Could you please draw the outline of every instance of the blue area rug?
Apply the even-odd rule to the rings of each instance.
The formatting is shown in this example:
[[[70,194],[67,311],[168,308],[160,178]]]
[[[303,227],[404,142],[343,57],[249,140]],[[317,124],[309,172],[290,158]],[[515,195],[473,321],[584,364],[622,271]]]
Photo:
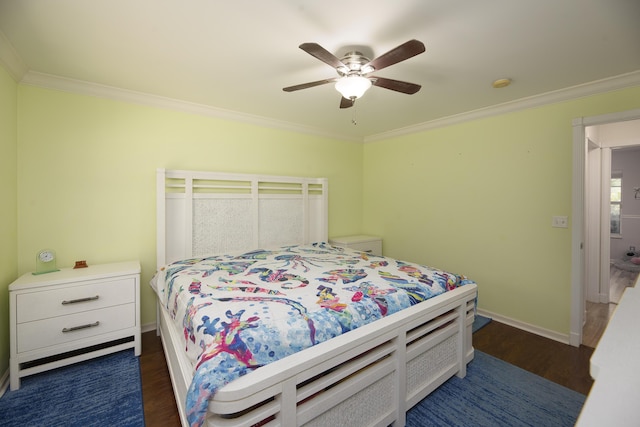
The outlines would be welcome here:
[[[492,319],[488,317],[483,316],[476,314],[474,320],[472,327],[472,332],[474,333],[488,324],[492,321]]]
[[[586,397],[581,394],[476,350],[474,359],[468,366],[466,378],[453,377],[413,408],[407,414],[407,427],[452,426],[502,426],[506,427],[523,426],[574,426]]]
[[[139,359],[134,355],[133,348],[116,353],[22,378],[20,390],[8,391],[0,399],[0,426],[122,426],[133,427],[145,425],[143,408]]]

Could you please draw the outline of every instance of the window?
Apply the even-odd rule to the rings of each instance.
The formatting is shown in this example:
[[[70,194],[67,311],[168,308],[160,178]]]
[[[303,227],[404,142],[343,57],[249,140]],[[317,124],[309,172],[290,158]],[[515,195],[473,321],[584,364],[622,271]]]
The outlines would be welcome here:
[[[610,233],[613,235],[620,235],[621,233],[620,220],[622,196],[622,172],[613,172],[612,174],[610,188]]]

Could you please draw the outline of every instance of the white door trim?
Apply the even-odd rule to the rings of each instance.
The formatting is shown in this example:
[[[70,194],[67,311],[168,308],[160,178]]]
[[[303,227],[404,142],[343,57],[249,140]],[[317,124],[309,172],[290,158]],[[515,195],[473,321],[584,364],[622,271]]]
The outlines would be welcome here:
[[[599,303],[609,303],[609,285],[611,244],[610,227],[602,226],[605,224],[610,224],[610,192],[611,185],[610,181],[611,175],[611,148],[607,147],[601,147],[601,170],[600,174],[601,182],[599,197],[601,211],[599,228],[600,232],[600,243],[599,258],[600,268],[599,291]]]
[[[600,251],[600,246],[601,214],[602,210],[600,197],[591,197],[590,195],[597,194],[601,194],[601,162],[601,150],[599,144],[592,139],[588,134],[588,149],[586,163],[586,176],[585,199],[586,210],[585,215],[585,242],[584,246],[585,256],[585,290],[586,288],[585,300],[592,302],[600,302],[600,266],[601,262]]]

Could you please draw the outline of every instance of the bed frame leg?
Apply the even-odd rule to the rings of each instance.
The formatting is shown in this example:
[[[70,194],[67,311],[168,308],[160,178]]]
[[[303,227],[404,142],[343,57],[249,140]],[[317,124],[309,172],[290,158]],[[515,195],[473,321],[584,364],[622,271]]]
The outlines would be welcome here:
[[[458,350],[458,365],[459,369],[456,375],[459,378],[464,378],[466,375],[466,363],[467,351],[465,343],[466,343],[466,338],[467,330],[466,332],[467,314],[467,305],[465,300],[463,303],[458,306],[458,338],[457,342]]]
[[[395,427],[404,427],[406,423],[406,415],[407,405],[406,401],[407,385],[407,363],[406,352],[407,344],[406,337],[407,331],[405,330],[403,334],[401,334],[396,338],[394,340],[396,351],[393,353],[396,361],[396,377],[397,381],[396,386],[396,395],[397,409],[396,420],[391,424]]]
[[[280,402],[280,409],[276,417],[280,421],[280,425],[285,426],[293,426],[297,424],[296,409],[296,384],[295,377],[286,381],[282,385],[281,393],[278,398]]]

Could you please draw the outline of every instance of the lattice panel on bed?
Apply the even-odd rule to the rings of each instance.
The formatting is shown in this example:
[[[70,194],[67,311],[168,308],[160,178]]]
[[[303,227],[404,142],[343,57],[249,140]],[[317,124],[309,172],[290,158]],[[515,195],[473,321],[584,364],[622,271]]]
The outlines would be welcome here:
[[[456,369],[457,355],[458,350],[457,346],[459,338],[457,335],[452,335],[446,339],[440,344],[421,354],[407,363],[407,395],[412,397],[415,392],[422,392],[424,387],[435,380],[437,381],[438,377],[449,378],[449,376],[444,373]],[[433,388],[439,384],[435,383]]]
[[[327,219],[328,199],[327,179],[313,178],[203,172],[157,169],[158,266],[184,258],[294,244],[305,244],[329,239]]]
[[[251,216],[252,200],[213,198],[199,198],[193,200],[193,227],[192,234],[193,256],[201,256],[209,254],[235,252],[247,247],[253,243],[253,231]]]
[[[300,198],[268,198],[260,200],[259,247],[270,246],[280,246],[290,244],[304,240],[304,223],[303,200]]]
[[[360,425],[374,425],[393,414],[395,401],[395,372],[384,377],[325,412],[321,416],[301,425],[307,427],[341,426]]]

